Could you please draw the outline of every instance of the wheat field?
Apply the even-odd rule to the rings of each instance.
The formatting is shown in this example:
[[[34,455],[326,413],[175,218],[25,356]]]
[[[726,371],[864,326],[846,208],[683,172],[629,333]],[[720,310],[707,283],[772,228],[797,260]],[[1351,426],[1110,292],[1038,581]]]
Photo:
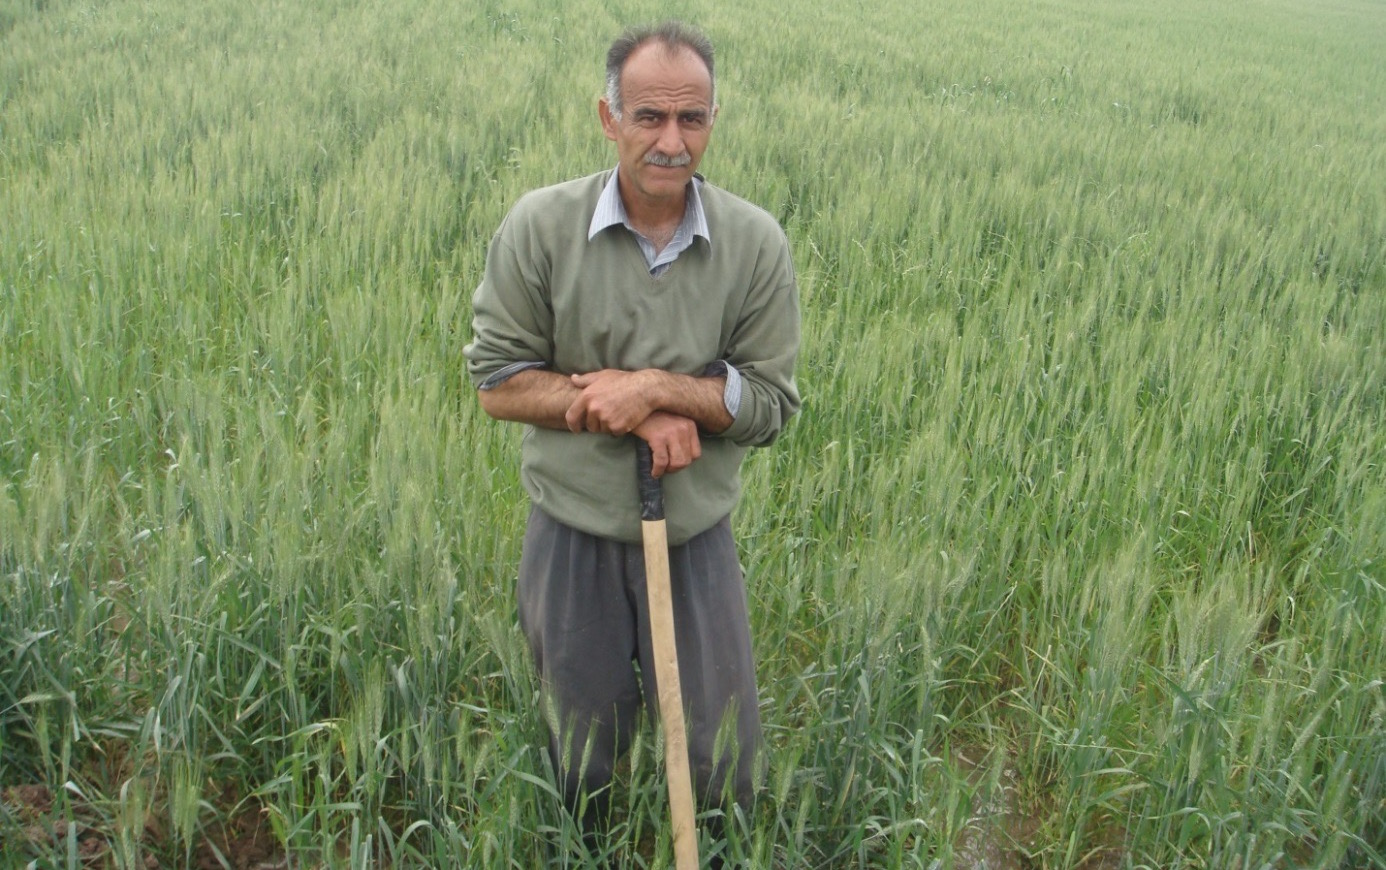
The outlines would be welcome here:
[[[745,466],[746,495],[734,519],[749,587],[769,752],[758,804],[702,847],[751,868],[1386,868],[1386,8],[1375,0],[933,2],[660,4],[638,0],[306,0],[0,0],[0,867],[501,867],[672,866],[656,734],[646,730],[617,782],[614,830],[589,855],[557,803],[512,589],[527,500],[518,483],[519,430],[483,416],[462,371],[474,289],[492,231],[523,191],[614,164],[595,113],[605,46],[624,25],[676,14],[707,29],[717,47],[721,110],[702,172],[778,216],[793,248],[804,311],[800,418]]]

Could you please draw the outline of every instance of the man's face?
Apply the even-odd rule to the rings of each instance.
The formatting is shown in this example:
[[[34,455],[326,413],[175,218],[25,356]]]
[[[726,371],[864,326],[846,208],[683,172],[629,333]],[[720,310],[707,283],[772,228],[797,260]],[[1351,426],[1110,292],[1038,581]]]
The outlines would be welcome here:
[[[628,207],[656,207],[674,202],[681,204],[684,190],[697,168],[708,142],[716,110],[712,103],[712,82],[706,66],[694,52],[683,47],[671,51],[662,43],[650,42],[634,50],[622,70],[622,119],[616,120],[604,98],[598,107],[605,135],[617,144],[621,194]]]

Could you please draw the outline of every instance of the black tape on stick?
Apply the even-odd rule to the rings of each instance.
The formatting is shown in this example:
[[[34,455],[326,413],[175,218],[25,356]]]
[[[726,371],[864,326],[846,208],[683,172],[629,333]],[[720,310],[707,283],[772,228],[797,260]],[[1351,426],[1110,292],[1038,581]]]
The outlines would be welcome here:
[[[648,443],[637,438],[637,466],[639,481],[639,492],[641,504],[641,517],[643,521],[656,521],[665,519],[664,501],[661,482],[652,475],[653,463],[652,453]]]

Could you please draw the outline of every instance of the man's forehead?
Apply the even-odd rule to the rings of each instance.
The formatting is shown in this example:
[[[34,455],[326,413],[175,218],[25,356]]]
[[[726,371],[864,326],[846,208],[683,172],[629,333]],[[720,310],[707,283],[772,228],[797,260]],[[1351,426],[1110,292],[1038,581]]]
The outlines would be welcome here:
[[[632,104],[642,99],[673,100],[710,105],[712,96],[711,80],[707,67],[699,56],[687,46],[670,46],[658,41],[650,41],[635,49],[627,60],[622,70],[622,88],[626,93],[626,103]]]

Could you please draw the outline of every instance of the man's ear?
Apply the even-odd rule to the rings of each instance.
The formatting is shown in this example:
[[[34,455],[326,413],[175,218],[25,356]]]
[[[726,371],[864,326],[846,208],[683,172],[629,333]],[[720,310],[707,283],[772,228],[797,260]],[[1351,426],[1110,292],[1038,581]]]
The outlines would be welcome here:
[[[599,98],[598,109],[600,118],[604,134],[609,140],[616,140],[616,120],[610,110],[609,102],[606,97]]]

